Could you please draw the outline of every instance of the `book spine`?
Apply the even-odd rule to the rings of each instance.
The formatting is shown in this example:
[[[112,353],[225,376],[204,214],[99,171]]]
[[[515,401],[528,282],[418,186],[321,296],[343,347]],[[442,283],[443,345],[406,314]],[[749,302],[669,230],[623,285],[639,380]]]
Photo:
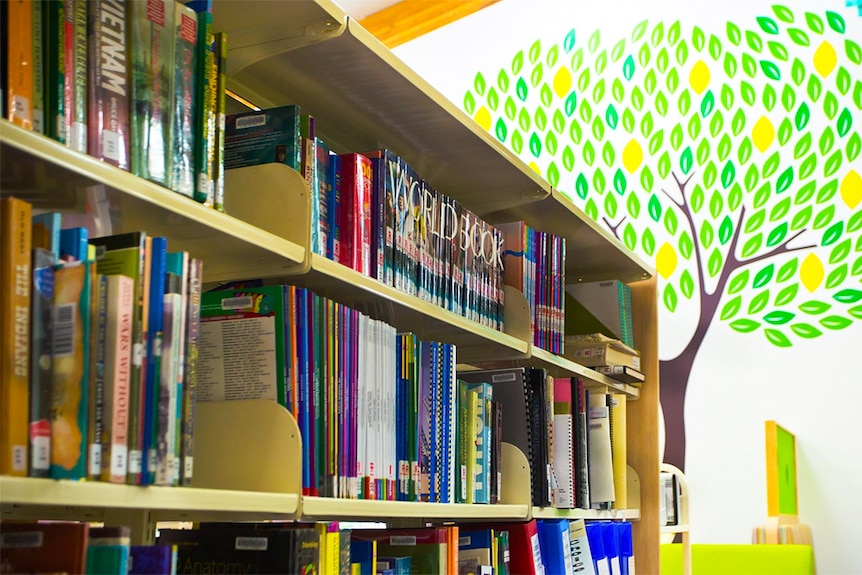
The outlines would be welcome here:
[[[33,52],[34,48],[33,29],[33,11],[32,0],[15,0],[8,3],[7,21],[8,25],[4,33],[8,33],[7,101],[7,120],[26,129],[33,129],[33,105],[34,91]]]
[[[51,251],[34,247],[32,264],[31,311],[30,389],[29,436],[30,462],[29,477],[48,477],[50,473],[50,399],[52,324],[54,280],[54,255]]]
[[[32,55],[33,93],[32,110],[33,130],[41,134],[45,134],[45,81],[44,58],[45,51],[44,26],[45,11],[42,0],[32,0],[32,24],[33,50]]]
[[[129,398],[128,449],[127,484],[140,484],[143,463],[143,444],[144,412],[146,389],[147,327],[148,323],[149,263],[148,247],[152,240],[143,236],[136,250],[137,257],[134,318],[132,338],[132,359]]]
[[[88,43],[87,38],[87,0],[66,0],[66,31],[65,35],[66,49],[65,104],[66,118],[66,144],[74,150],[87,153],[88,142],[87,135],[87,60]]]
[[[175,5],[174,24],[174,39],[175,43],[173,76],[174,82],[172,97],[171,114],[173,129],[170,187],[175,191],[188,197],[193,197],[195,184],[194,161],[194,153],[196,144],[194,118],[197,81],[196,58],[198,34],[198,22],[197,13],[178,1]]]
[[[104,414],[105,440],[102,447],[102,480],[121,484],[125,482],[128,469],[128,405],[131,370],[132,338],[132,328],[134,309],[134,281],[128,276],[117,275],[108,277],[107,317],[104,394]]]
[[[89,28],[88,117],[88,152],[92,156],[123,169],[128,169],[128,138],[129,122],[127,60],[125,3],[118,0],[105,0],[87,3]]]
[[[167,244],[165,237],[152,238],[152,250],[150,260],[148,331],[145,399],[143,409],[143,418],[142,467],[141,484],[148,485],[155,481],[157,470],[158,408],[160,391],[164,317],[163,312],[165,288],[165,264]]]
[[[342,232],[341,225],[342,174],[342,158],[336,154],[330,154],[330,171],[328,179],[331,186],[328,209],[327,213],[329,220],[329,227],[330,231],[327,248],[327,257],[334,261],[340,261]]]
[[[329,219],[329,197],[331,188],[329,180],[330,172],[330,154],[328,145],[320,138],[315,138],[316,170],[317,179],[318,211],[317,217],[313,222],[317,233],[318,241],[315,245],[315,252],[326,257],[328,248],[331,231]]]
[[[143,0],[129,3],[129,37],[131,41],[131,55],[130,73],[132,121],[131,170],[134,174],[164,186],[171,184],[167,176],[171,173],[170,159],[172,147],[170,111],[173,94],[172,86],[174,62],[173,53],[173,34],[174,4],[166,0]]]
[[[52,390],[52,435],[51,439],[52,477],[58,479],[81,479],[86,475],[87,447],[89,372],[92,285],[95,267],[91,262],[81,261],[61,265],[56,271],[55,278],[53,361]]]
[[[110,437],[105,428],[105,372],[108,320],[108,280],[107,276],[97,273],[93,294],[96,301],[96,309],[91,331],[92,350],[91,359],[92,378],[91,399],[89,403],[89,445],[87,478],[91,480],[100,480],[102,473],[102,462],[103,444]]]
[[[31,343],[30,322],[31,231],[32,227],[30,203],[10,197],[3,198],[0,231],[0,300],[4,311],[0,324],[0,331],[6,344],[2,345],[0,368],[0,474],[23,476],[27,474],[28,454],[29,372],[30,347]]]
[[[212,146],[213,150],[212,159],[213,165],[211,170],[214,178],[213,191],[213,208],[224,213],[225,189],[224,165],[225,143],[226,108],[226,99],[227,56],[228,50],[227,34],[223,32],[214,34],[214,71],[212,68],[210,73],[215,75],[216,81],[214,98],[210,101],[214,104],[214,128]]]
[[[64,80],[65,76],[65,5],[63,0],[40,0],[43,4],[43,44],[45,48],[43,56],[45,90],[45,133],[51,138],[65,144]]]
[[[183,396],[182,443],[181,454],[182,458],[180,484],[186,486],[191,485],[193,474],[194,432],[195,407],[197,382],[198,344],[200,328],[200,304],[202,288],[202,260],[193,257],[189,263],[188,300],[186,331],[186,361],[183,385]]]
[[[194,159],[195,183],[194,200],[212,206],[214,199],[214,195],[212,165],[214,140],[215,112],[214,101],[217,86],[214,73],[215,65],[215,56],[213,50],[212,14],[208,11],[198,11],[198,32],[196,62],[196,72],[195,125],[195,144]]]
[[[156,467],[155,484],[160,485],[171,485],[175,458],[174,442],[176,419],[176,408],[179,374],[178,354],[179,340],[183,335],[181,328],[181,295],[176,293],[166,293],[163,297],[163,331],[158,392],[157,424],[155,445],[156,449]]]

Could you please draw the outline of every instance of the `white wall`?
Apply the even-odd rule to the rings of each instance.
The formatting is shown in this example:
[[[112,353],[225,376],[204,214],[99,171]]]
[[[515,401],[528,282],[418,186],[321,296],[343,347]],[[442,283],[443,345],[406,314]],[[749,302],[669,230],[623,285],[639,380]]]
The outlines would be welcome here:
[[[769,343],[761,331],[738,333],[717,317],[712,322],[691,373],[685,410],[687,436],[686,469],[691,491],[692,540],[707,543],[747,543],[753,526],[763,522],[766,512],[764,421],[772,418],[796,434],[800,514],[813,528],[819,574],[859,572],[857,523],[862,512],[858,489],[862,476],[862,450],[859,446],[859,407],[862,403],[862,372],[855,361],[862,351],[862,319],[839,331],[824,330],[823,336],[808,340],[795,338],[791,348],[779,348]],[[574,27],[580,47],[595,30],[601,30],[602,46],[609,51],[618,38],[630,38],[636,23],[649,19],[648,35],[656,23],[680,20],[683,36],[689,38],[694,24],[726,41],[726,21],[760,32],[755,17],[763,15],[774,17],[770,3],[760,0],[727,4],[665,0],[647,3],[631,0],[554,2],[547,0],[506,0],[395,49],[396,54],[460,107],[479,70],[492,82],[500,68],[509,69],[514,54],[541,38],[545,51]],[[673,359],[692,336],[699,303],[696,298],[681,303],[675,314],[660,306],[660,355],[663,360]],[[862,43],[862,17],[839,0],[823,3],[789,0],[783,3],[797,15],[795,25],[807,30],[802,12],[832,10],[844,16],[847,37]],[[834,290],[824,290],[822,284],[812,292],[801,291],[793,306],[808,298],[833,302]],[[862,112],[849,95],[840,100],[855,116],[851,133],[862,133]],[[839,219],[861,211],[862,203],[849,208],[837,194],[833,199]],[[839,63],[848,67],[854,80],[862,78],[862,67],[848,61],[838,43]],[[853,168],[862,174],[862,163],[857,156],[854,163],[845,160],[838,176]],[[858,259],[862,238],[857,230],[851,237],[856,250],[847,261]],[[850,274],[841,287],[860,289],[860,276]],[[822,99],[812,106],[812,123],[822,121]],[[521,154],[543,171],[551,158],[544,156],[537,159]],[[815,250],[821,261],[826,262],[834,245]],[[823,88],[835,88],[835,72],[823,80]],[[559,188],[571,190],[571,180],[564,174]],[[675,239],[655,228],[658,242]],[[820,233],[809,232],[801,239],[819,241]],[[796,135],[781,152],[791,155]],[[660,278],[660,289],[679,277]],[[711,63],[714,78],[720,76],[720,66]],[[804,53],[808,69],[812,69],[810,51]],[[756,114],[741,137],[750,133]],[[821,39],[812,32],[812,47]],[[758,98],[764,80],[757,79]],[[711,291],[715,281],[705,281]],[[793,58],[795,46],[787,46]],[[681,82],[689,76],[681,70]]]

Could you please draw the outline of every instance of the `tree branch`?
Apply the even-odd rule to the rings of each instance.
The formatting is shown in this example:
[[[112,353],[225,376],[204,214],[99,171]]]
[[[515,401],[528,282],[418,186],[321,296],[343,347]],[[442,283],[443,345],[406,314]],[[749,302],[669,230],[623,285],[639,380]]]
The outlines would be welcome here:
[[[787,245],[808,230],[804,229],[798,232],[781,243],[768,252],[759,255],[747,260],[739,260],[734,253],[730,253],[735,263],[734,264],[731,271],[744,267],[781,254],[810,249],[816,247],[816,244],[807,245],[791,248]]]
[[[692,242],[694,247],[699,284],[702,295],[706,295],[705,284],[705,276],[703,266],[703,260],[697,236],[697,232],[691,211],[686,198],[685,191],[686,186],[694,175],[694,171],[683,183],[679,180],[675,173],[671,173],[679,189],[682,199],[681,203],[674,200],[663,188],[662,190],[678,207],[687,221],[689,225],[692,235]]]
[[[603,220],[607,226],[616,238],[616,239],[621,240],[620,235],[619,237],[618,231],[619,227],[623,224],[626,219],[626,216],[623,217],[618,224],[614,225],[610,222],[606,216],[603,216]]]

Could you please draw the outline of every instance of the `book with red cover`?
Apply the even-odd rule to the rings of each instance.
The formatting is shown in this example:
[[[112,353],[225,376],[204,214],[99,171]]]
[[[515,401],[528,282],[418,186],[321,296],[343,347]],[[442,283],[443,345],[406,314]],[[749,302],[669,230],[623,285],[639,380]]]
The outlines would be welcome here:
[[[2,522],[0,526],[0,552],[4,573],[84,573],[89,527],[87,523],[58,522],[50,523],[12,523]]]
[[[342,155],[342,184],[341,207],[341,246],[339,262],[366,275],[371,275],[371,211],[372,163],[366,156],[354,153]]]

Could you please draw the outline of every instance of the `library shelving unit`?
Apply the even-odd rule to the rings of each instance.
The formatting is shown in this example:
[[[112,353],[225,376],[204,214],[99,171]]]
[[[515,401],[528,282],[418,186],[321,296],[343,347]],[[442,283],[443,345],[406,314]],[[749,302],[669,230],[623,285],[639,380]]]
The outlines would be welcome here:
[[[516,292],[506,291],[505,332],[495,331],[396,290],[310,252],[310,196],[300,175],[282,164],[228,171],[225,215],[39,136],[0,120],[0,162],[3,194],[13,193],[43,208],[80,210],[101,193],[113,212],[112,233],[142,229],[168,238],[171,249],[182,249],[203,260],[206,283],[255,277],[300,284],[419,336],[456,344],[460,363],[474,366],[492,364],[531,365],[548,369],[555,376],[581,376],[590,387],[611,389],[627,394],[629,510],[605,511],[537,509],[530,505],[528,458],[512,445],[504,444],[501,504],[475,505],[356,501],[303,496],[300,488],[301,440],[295,419],[277,404],[257,401],[197,404],[193,487],[162,488],[0,477],[0,509],[3,517],[81,518],[131,524],[136,541],[150,540],[156,520],[249,519],[365,520],[402,524],[451,521],[518,521],[536,517],[633,518],[635,555],[639,572],[658,572],[659,513],[657,303],[654,271],[415,73],[330,0],[294,0],[289,2],[214,0],[214,30],[229,33],[228,89],[262,108],[295,103],[314,116],[316,130],[335,152],[366,151],[386,146],[401,156],[424,178],[490,223],[522,218],[537,229],[565,236],[567,243],[567,282],[618,279],[631,284],[635,334],[647,383],[640,387],[626,385],[532,345],[525,299]]]

